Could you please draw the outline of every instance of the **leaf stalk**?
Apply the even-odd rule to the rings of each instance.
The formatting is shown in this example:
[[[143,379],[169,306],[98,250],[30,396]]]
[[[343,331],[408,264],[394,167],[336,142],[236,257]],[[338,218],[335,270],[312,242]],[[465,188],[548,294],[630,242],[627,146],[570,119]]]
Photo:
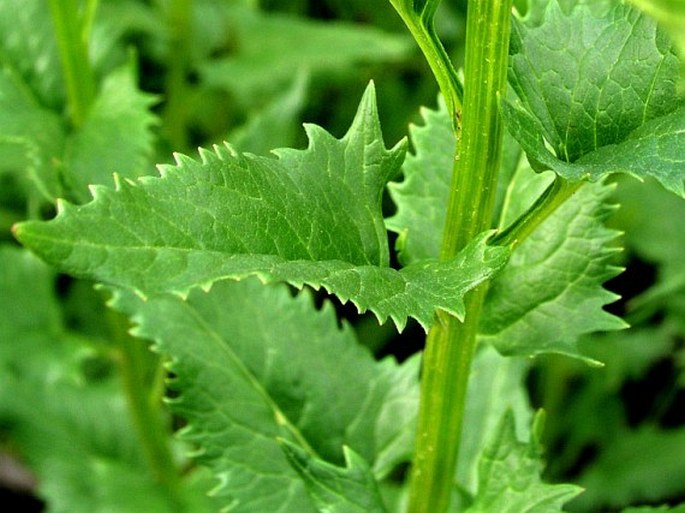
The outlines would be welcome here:
[[[535,231],[537,227],[568,199],[585,183],[584,181],[570,182],[558,175],[543,193],[528,210],[506,228],[493,236],[488,242],[491,245],[516,247]]]
[[[451,61],[435,30],[434,17],[440,0],[425,0],[421,2],[406,0],[389,0],[392,5],[398,13],[414,38],[432,70],[441,92],[444,97],[456,130],[459,126],[463,99],[463,88]]]
[[[457,158],[454,167],[441,255],[442,260],[452,258],[478,234],[490,228],[494,211],[498,170],[500,165],[503,125],[498,109],[498,96],[505,93],[512,0],[470,0],[468,6],[466,37],[465,79],[462,123]],[[466,314],[464,322],[440,312],[428,336],[424,357],[416,449],[410,485],[409,513],[444,513],[449,510],[463,424],[468,380],[476,343],[480,313],[487,288],[485,283],[472,291],[466,296]]]

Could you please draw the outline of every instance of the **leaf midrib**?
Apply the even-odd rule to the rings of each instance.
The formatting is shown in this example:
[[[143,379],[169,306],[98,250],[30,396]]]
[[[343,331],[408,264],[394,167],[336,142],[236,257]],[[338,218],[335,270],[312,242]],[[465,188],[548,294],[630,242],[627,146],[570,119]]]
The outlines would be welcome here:
[[[232,362],[244,378],[252,387],[272,411],[274,420],[276,424],[285,428],[291,433],[300,446],[314,457],[319,459],[323,459],[309,443],[306,438],[297,426],[286,415],[252,371],[246,366],[242,360],[223,339],[196,310],[186,303],[183,303],[183,307],[217,348],[221,352]]]

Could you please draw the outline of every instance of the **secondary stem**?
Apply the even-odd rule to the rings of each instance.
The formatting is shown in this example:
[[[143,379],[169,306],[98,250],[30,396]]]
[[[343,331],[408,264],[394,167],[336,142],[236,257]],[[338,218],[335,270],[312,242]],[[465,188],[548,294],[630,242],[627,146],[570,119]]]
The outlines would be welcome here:
[[[578,190],[585,182],[581,181],[575,182],[569,182],[558,175],[550,185],[528,210],[517,219],[509,226],[494,236],[489,240],[489,244],[515,247],[525,240],[530,234],[562,204]]]
[[[118,346],[118,360],[125,396],[148,464],[155,478],[166,491],[170,500],[175,507],[180,507],[182,502],[179,494],[180,486],[180,478],[169,442],[169,430],[165,423],[160,403],[161,394],[156,382],[158,368],[161,364],[158,357],[152,354],[142,342],[125,333],[124,322],[118,314],[113,312],[111,321],[113,336]]]
[[[465,77],[461,138],[454,168],[441,256],[442,260],[452,258],[476,235],[491,227],[502,144],[502,122],[498,112],[498,95],[505,93],[511,9],[512,0],[470,0],[468,7],[466,41]],[[442,313],[429,333],[424,357],[416,450],[410,486],[409,513],[444,513],[449,509],[464,417],[466,394],[471,363],[475,349],[480,312],[488,285],[482,285],[466,296],[466,314],[464,323]]]
[[[389,0],[398,13],[411,33],[425,57],[435,77],[453,120],[456,129],[459,125],[459,117],[462,108],[463,94],[463,89],[448,55],[436,33],[434,25],[434,16],[439,0],[430,0],[425,3],[420,14],[410,8],[411,3],[403,0]]]
[[[72,123],[77,128],[84,123],[96,92],[95,81],[88,54],[88,24],[91,20],[84,20],[79,14],[78,2],[74,0],[49,0],[49,3],[67,91],[69,112]],[[89,2],[87,16],[92,16],[92,11],[95,7],[95,3]]]

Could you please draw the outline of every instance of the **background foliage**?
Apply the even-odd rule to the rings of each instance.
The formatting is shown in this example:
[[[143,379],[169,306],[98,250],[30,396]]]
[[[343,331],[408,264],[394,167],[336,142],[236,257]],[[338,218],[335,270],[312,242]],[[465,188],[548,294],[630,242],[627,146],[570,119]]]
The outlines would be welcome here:
[[[41,0],[0,1],[0,475],[4,494],[25,495],[27,502],[50,511],[214,511],[246,486],[254,498],[245,511],[314,511],[339,499],[318,492],[322,484],[359,483],[358,504],[375,504],[364,483],[373,475],[388,509],[400,512],[417,398],[418,353],[424,340],[420,323],[410,319],[401,334],[375,318],[394,316],[364,297],[351,300],[375,312],[363,314],[320,291],[294,294],[284,286],[269,294],[253,278],[240,283],[220,282],[207,291],[195,289],[185,298],[164,294],[145,304],[122,288],[96,289],[90,281],[61,275],[18,245],[11,232],[15,222],[52,218],[57,212],[84,211],[93,194],[105,203],[116,180],[120,190],[132,192],[128,180],[156,174],[155,163],[166,163],[167,178],[201,165],[184,157],[175,168],[172,151],[190,155],[228,139],[235,149],[265,156],[273,148],[305,148],[313,140],[344,161],[347,134],[369,80],[373,79],[385,144],[368,159],[401,160],[405,147],[394,143],[410,133],[403,175],[383,193],[384,182],[372,189],[378,208],[361,230],[375,234],[385,215],[402,264],[436,255],[437,239],[407,237],[400,228],[410,223],[421,233],[442,222],[438,213],[417,203],[425,170],[444,166],[454,146],[431,73],[387,0],[176,1],[99,0],[87,45],[93,74],[93,102],[87,118],[78,122],[70,106],[50,12]],[[681,511],[685,493],[685,203],[656,183],[622,178],[582,190],[575,211],[559,211],[537,238],[532,237],[495,283],[480,335],[504,354],[531,355],[531,333],[548,333],[556,318],[574,318],[573,329],[551,341],[544,356],[504,358],[488,347],[477,356],[469,400],[463,462],[457,472],[462,507],[468,511],[501,511],[502,490],[517,486],[502,478],[508,467],[544,474],[546,484],[534,478],[505,503],[529,505],[548,496],[554,512],[582,486],[586,491],[564,507],[570,511]],[[542,268],[530,262],[553,251],[580,278],[552,304],[528,294],[529,304],[506,293],[532,283],[547,283],[559,266],[549,259]],[[458,67],[463,51],[465,2],[444,0],[437,16],[437,30]],[[506,138],[511,154],[506,162],[523,204],[547,183],[530,169],[513,139]],[[316,249],[334,261],[333,274],[340,260],[357,265],[380,261],[391,272],[399,266],[384,237],[364,254],[331,253],[325,240]],[[274,269],[271,261],[243,273],[335,288],[308,269]],[[572,311],[588,289],[595,292],[593,317]],[[610,302],[606,309],[625,318],[631,330],[594,334],[624,325],[598,308]],[[501,218],[512,219],[524,206],[502,200]],[[231,464],[246,465],[256,478],[235,477],[225,470]],[[287,329],[290,340],[301,340],[300,351],[278,345],[278,335]],[[546,148],[519,137],[523,148],[544,160]],[[542,19],[538,3],[516,2],[520,11]],[[269,174],[267,160],[254,157],[245,167]],[[115,207],[92,213],[114,222],[123,212]],[[657,173],[655,177],[680,193],[683,182]],[[297,446],[304,444],[335,468],[310,459]],[[562,2],[551,16],[555,24],[574,3]],[[203,354],[183,342],[210,339]],[[665,24],[682,50],[675,17]],[[248,414],[227,406],[235,398],[248,405]],[[540,33],[521,29],[522,47]],[[545,408],[544,428],[539,415],[530,428],[533,408]],[[334,409],[336,425],[316,424]],[[207,240],[217,236],[183,218]],[[504,307],[514,302],[529,314],[513,313]],[[310,158],[286,149],[282,159]],[[141,339],[155,343],[157,353],[150,353]],[[513,59],[513,68],[538,64]],[[158,401],[163,393],[170,397],[171,409]],[[142,276],[149,263],[136,256]],[[303,120],[326,128],[315,128],[301,129]],[[361,214],[354,214],[350,226],[357,230]],[[511,81],[519,92],[533,86]],[[223,432],[228,417],[235,430]],[[512,458],[500,458],[504,446]],[[215,384],[210,394],[201,384]]]

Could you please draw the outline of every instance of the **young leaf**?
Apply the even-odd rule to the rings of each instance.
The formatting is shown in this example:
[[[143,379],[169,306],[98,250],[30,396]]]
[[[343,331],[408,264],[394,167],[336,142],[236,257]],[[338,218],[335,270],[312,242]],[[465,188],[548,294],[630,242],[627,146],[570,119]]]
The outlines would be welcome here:
[[[512,32],[510,82],[519,97],[514,103],[502,101],[502,112],[509,128],[529,155],[537,164],[571,180],[587,178],[597,180],[612,172],[627,172],[640,177],[655,176],[668,190],[684,195],[685,161],[678,150],[682,145],[685,128],[685,107],[676,93],[678,62],[670,42],[653,20],[626,5],[616,4],[603,16],[596,16],[587,5],[578,5],[565,15],[556,2],[550,2],[541,25],[535,26],[515,20]]]
[[[603,226],[603,222],[615,209],[606,203],[612,187],[599,184],[588,184],[579,190],[571,201],[564,204],[516,249],[506,267],[492,282],[484,308],[480,329],[481,340],[491,343],[503,354],[533,355],[548,352],[562,353],[593,361],[580,351],[577,344],[579,336],[593,331],[621,329],[626,326],[623,321],[603,310],[602,306],[615,300],[617,296],[602,288],[602,284],[621,270],[610,262],[617,250],[609,245],[619,233]]]
[[[345,461],[345,467],[342,468],[317,459],[296,445],[284,440],[282,447],[289,461],[301,476],[312,500],[321,513],[385,513],[386,511],[379,494],[377,485],[367,463],[358,455],[348,448],[344,447]]]
[[[546,484],[539,478],[542,469],[540,444],[541,426],[539,415],[535,420],[530,442],[522,442],[517,439],[513,415],[509,413],[503,419],[496,435],[490,442],[483,454],[479,466],[479,488],[473,504],[467,509],[465,513],[517,513],[523,511],[534,513],[561,513],[563,505],[581,492],[579,487],[568,484]]]
[[[291,466],[281,446],[285,438],[313,457],[337,465],[344,465],[343,445],[351,448],[371,465],[378,479],[410,457],[418,394],[416,358],[399,367],[389,359],[378,363],[357,343],[349,326],[339,327],[330,303],[317,313],[307,292],[293,298],[287,288],[264,286],[254,279],[240,282],[224,281],[214,284],[209,293],[193,290],[186,301],[171,295],[156,296],[146,301],[119,290],[112,305],[132,315],[138,335],[155,341],[159,351],[171,357],[172,385],[181,395],[170,403],[176,412],[186,418],[190,425],[181,435],[198,446],[197,459],[211,468],[221,483],[216,492],[227,506],[234,504],[237,511],[316,511],[299,472]]]
[[[151,126],[156,123],[156,119],[149,110],[154,101],[152,97],[139,91],[136,84],[133,67],[129,65],[117,69],[104,79],[99,93],[89,111],[84,124],[68,138],[65,151],[65,179],[73,196],[84,202],[88,200],[88,187],[93,184],[104,184],[109,183],[114,172],[126,178],[133,178],[143,174],[152,149],[153,141]]]
[[[12,172],[20,176],[27,174],[43,196],[51,200],[61,194],[61,186],[54,161],[62,154],[65,136],[63,123],[59,116],[43,107],[20,75],[8,65],[3,63],[0,69],[0,171]]]
[[[451,173],[453,168],[456,142],[451,120],[443,100],[439,100],[438,110],[421,109],[424,125],[410,125],[410,134],[415,153],[408,155],[402,167],[404,178],[402,182],[389,182],[388,189],[391,197],[397,206],[397,213],[385,221],[388,228],[399,234],[397,245],[401,262],[408,263],[418,260],[438,257],[444,228]]]
[[[164,292],[185,293],[194,286],[206,286],[219,279],[257,275],[264,281],[286,281],[297,286],[324,287],[344,301],[351,300],[361,310],[370,309],[381,321],[390,316],[400,328],[411,315],[427,329],[437,308],[462,318],[464,313],[463,294],[488,278],[506,261],[508,249],[485,246],[483,234],[454,259],[446,262],[421,261],[397,271],[388,267],[389,256],[387,236],[381,212],[382,191],[387,181],[396,174],[404,155],[404,141],[389,151],[383,147],[373,88],[368,88],[350,130],[340,141],[316,126],[307,126],[311,146],[305,151],[276,150],[277,159],[235,153],[227,147],[201,152],[202,162],[178,156],[178,167],[163,167],[161,178],[141,178],[138,183],[119,179],[116,190],[94,188],[94,201],[78,209],[62,202],[59,215],[51,222],[28,222],[16,226],[16,236],[45,259],[70,273],[132,288],[143,295]]]
[[[466,406],[466,416],[469,420],[464,427],[456,476],[458,484],[469,493],[475,496],[477,491],[479,457],[486,446],[498,431],[501,420],[507,411],[512,411],[517,422],[516,433],[519,438],[529,439],[530,435],[529,425],[532,420],[532,412],[524,385],[528,364],[523,358],[503,357],[493,347],[481,345],[475,357],[471,371]]]

